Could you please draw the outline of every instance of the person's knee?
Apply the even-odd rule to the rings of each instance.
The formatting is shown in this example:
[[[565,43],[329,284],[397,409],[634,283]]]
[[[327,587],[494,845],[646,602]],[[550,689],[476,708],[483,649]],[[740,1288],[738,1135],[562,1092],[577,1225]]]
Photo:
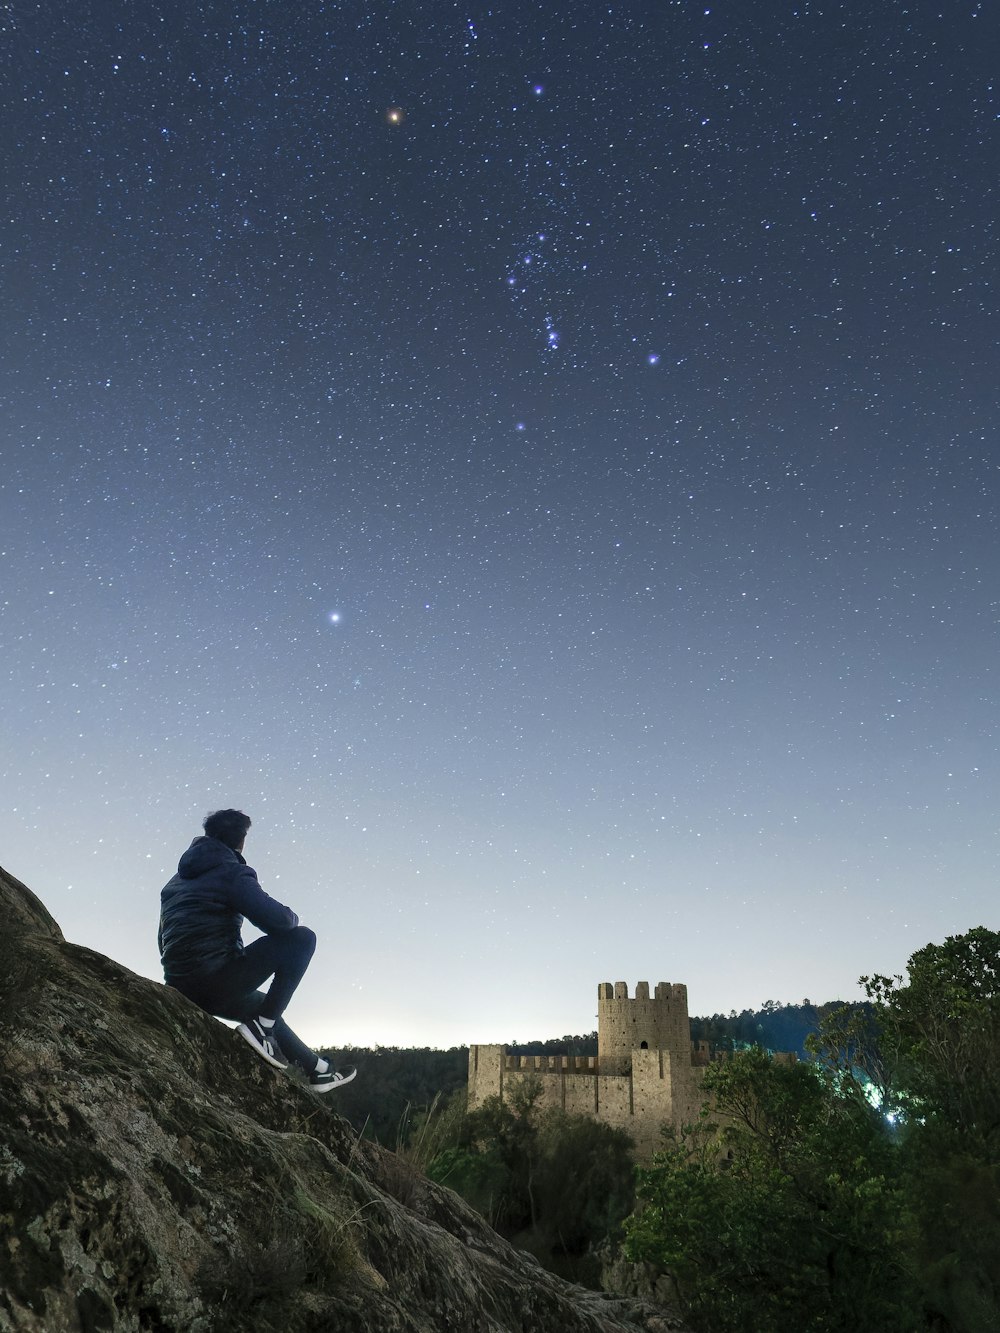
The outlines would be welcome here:
[[[299,953],[306,958],[311,958],[315,950],[317,942],[317,936],[310,928],[302,926],[296,926],[291,933],[295,940]]]

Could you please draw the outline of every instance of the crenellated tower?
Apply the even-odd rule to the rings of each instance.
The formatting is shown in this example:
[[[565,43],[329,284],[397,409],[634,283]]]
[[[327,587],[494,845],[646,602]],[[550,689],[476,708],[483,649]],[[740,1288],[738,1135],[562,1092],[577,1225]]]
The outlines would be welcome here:
[[[627,1074],[632,1067],[632,1052],[638,1049],[663,1050],[690,1060],[691,1044],[687,989],[684,984],[657,983],[651,998],[647,981],[636,983],[635,998],[629,998],[627,982],[606,983],[598,986],[598,1067],[601,1074]]]

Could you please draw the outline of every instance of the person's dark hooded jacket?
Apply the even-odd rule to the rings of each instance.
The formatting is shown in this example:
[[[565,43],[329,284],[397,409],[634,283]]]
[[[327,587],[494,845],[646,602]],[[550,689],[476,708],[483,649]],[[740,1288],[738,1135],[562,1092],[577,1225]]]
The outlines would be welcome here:
[[[243,951],[241,929],[244,917],[267,934],[289,930],[298,925],[298,915],[266,894],[260,887],[255,871],[247,865],[242,855],[214,837],[198,836],[180,858],[177,874],[162,888],[158,942],[166,982],[209,974]]]

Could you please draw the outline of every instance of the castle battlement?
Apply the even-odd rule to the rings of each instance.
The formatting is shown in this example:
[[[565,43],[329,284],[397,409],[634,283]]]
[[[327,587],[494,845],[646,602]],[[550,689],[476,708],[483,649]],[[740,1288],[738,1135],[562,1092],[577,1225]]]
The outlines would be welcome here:
[[[597,1067],[597,1058],[593,1056],[555,1055],[529,1055],[521,1056],[505,1053],[505,1069],[513,1071],[520,1070],[543,1073],[573,1072],[596,1073]]]
[[[687,1006],[687,987],[683,984],[672,984],[668,982],[660,982],[655,985],[654,1000],[670,1000]],[[619,981],[613,984],[608,982],[600,983],[598,987],[598,1000],[629,1000],[628,983]],[[635,1000],[650,1000],[649,983],[639,981],[635,988]]]

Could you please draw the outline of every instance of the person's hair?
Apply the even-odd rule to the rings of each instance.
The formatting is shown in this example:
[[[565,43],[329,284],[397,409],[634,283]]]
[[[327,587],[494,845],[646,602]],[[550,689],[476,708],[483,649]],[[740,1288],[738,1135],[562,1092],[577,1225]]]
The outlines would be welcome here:
[[[242,844],[251,825],[251,819],[241,811],[233,809],[226,809],[210,813],[203,821],[204,834],[220,841],[235,850]]]

